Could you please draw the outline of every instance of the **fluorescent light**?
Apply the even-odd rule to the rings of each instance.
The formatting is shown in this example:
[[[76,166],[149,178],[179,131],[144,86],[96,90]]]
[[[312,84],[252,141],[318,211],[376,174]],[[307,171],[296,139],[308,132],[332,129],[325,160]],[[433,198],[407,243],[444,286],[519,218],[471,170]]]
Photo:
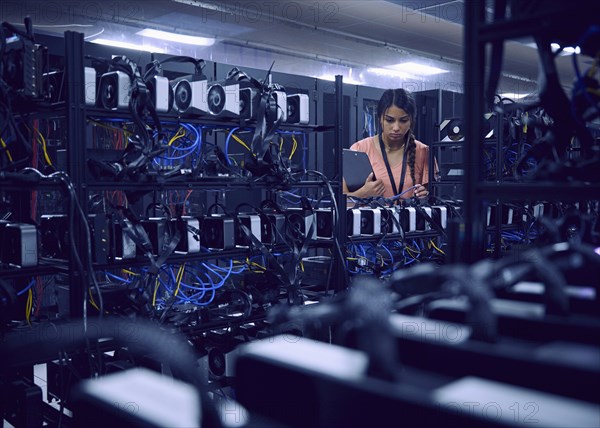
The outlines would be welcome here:
[[[386,67],[386,68],[407,73],[414,75],[432,75],[445,73],[450,71],[439,68],[420,64],[412,62],[403,63],[389,66]]]
[[[512,100],[524,98],[530,95],[530,93],[502,93],[498,95],[503,98],[513,99]]]
[[[574,53],[576,54],[580,54],[580,47],[578,46],[574,47],[566,46],[562,51],[560,55],[562,56],[565,55],[569,55]],[[561,48],[560,44],[556,43],[551,43],[551,49],[553,53],[554,53],[561,49]]]
[[[91,41],[93,43],[110,46],[130,49],[158,53],[163,53],[166,51],[163,49],[158,47],[147,45],[143,45],[125,42],[99,38],[100,39],[95,39]]]
[[[186,35],[167,32],[148,28],[147,28],[135,33],[142,36],[147,37],[176,42],[186,44],[201,46],[212,46],[216,40],[213,38],[202,37],[196,36],[192,36]]]
[[[385,68],[368,68],[367,71],[374,74],[392,77],[401,78],[414,78],[415,76],[409,73],[404,72]]]
[[[342,82],[348,84],[362,85],[364,83],[363,82],[347,77],[342,76]],[[322,75],[317,77],[318,79],[330,81],[335,81],[335,76],[330,74],[325,74],[327,75]]]

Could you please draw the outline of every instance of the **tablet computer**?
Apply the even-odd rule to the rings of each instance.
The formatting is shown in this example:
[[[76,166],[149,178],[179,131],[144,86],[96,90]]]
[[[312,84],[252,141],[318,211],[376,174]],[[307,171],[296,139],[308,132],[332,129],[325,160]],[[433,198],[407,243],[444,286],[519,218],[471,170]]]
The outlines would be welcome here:
[[[364,152],[356,151],[348,149],[343,149],[342,155],[343,169],[343,176],[346,182],[349,191],[352,192],[362,187],[364,184],[367,178],[373,171],[368,155]],[[374,175],[372,179],[376,179]]]

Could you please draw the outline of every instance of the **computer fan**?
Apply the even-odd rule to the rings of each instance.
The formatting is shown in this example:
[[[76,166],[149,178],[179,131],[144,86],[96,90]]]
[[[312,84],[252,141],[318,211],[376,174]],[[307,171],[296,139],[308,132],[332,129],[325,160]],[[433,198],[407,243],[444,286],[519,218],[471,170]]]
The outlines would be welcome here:
[[[445,142],[453,142],[464,141],[464,134],[465,134],[462,120],[458,118],[450,118],[442,121],[440,125],[440,141]]]
[[[207,248],[212,249],[219,249],[223,250],[227,249],[231,249],[235,247],[235,227],[233,218],[223,215],[216,214],[206,217],[200,218],[203,245]]]
[[[310,119],[309,108],[309,99],[308,95],[304,94],[295,94],[291,95],[287,95],[287,123],[294,124],[308,124]]]
[[[173,109],[180,114],[194,114],[199,115],[208,113],[207,92],[208,83],[204,75],[189,75],[173,80],[171,83],[173,94]]]
[[[131,79],[125,72],[119,71],[113,71],[103,74],[100,78],[98,86],[98,95],[97,99],[101,107],[108,110],[126,109],[129,105],[131,94]]]

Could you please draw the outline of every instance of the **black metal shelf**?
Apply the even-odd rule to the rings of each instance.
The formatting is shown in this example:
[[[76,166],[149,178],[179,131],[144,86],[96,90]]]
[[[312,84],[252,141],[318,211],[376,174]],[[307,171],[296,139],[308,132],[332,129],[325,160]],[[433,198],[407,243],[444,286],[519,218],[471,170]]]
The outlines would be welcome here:
[[[0,267],[0,278],[6,279],[11,278],[28,277],[52,275],[59,273],[68,273],[68,266],[66,261],[56,260],[42,260],[37,266],[25,267],[16,267],[4,266]]]
[[[161,180],[142,182],[102,181],[91,182],[87,184],[87,189],[93,191],[107,190],[109,187],[111,190],[138,191],[147,189],[152,191],[186,189],[199,189],[219,191],[230,190],[258,189],[269,186],[271,190],[282,190],[277,188],[277,184],[270,183],[266,181],[248,182],[240,182],[237,178],[212,177],[203,177],[192,180]],[[321,181],[304,181],[291,184],[291,188],[307,188],[323,186],[326,184]],[[332,187],[338,187],[337,183],[331,182]]]
[[[398,233],[384,235],[372,235],[350,236],[347,237],[347,240],[353,243],[366,242],[373,242],[381,240],[382,238],[387,241],[388,240],[400,240],[413,239],[428,238],[432,238],[440,236],[440,233],[434,230],[428,231],[421,231],[409,232],[405,233],[403,238],[402,234]]]
[[[558,199],[578,201],[579,200],[600,199],[600,183],[572,182],[557,183],[555,182],[502,182],[498,183],[490,182],[478,183],[475,187],[476,193],[481,197],[507,199],[518,199],[541,200],[545,199],[554,200]]]
[[[459,140],[461,141],[436,141],[431,143],[430,146],[433,147],[458,146],[461,147],[461,146],[465,146],[465,141],[463,140]],[[486,140],[482,140],[483,144],[496,145],[498,140],[494,139],[488,139]]]
[[[167,124],[192,123],[218,129],[228,130],[236,127],[245,128],[254,128],[256,124],[251,121],[246,121],[238,119],[232,119],[216,118],[210,115],[186,116],[180,116],[173,114],[160,114],[159,118],[162,124]],[[86,115],[88,119],[100,121],[110,119],[120,119],[124,121],[133,121],[130,113],[125,110],[108,110],[96,107],[90,107],[86,109]],[[309,132],[322,132],[334,130],[334,125],[289,124],[283,123],[278,126],[278,130],[286,131]],[[152,117],[147,117],[148,122],[152,122]],[[242,128],[239,132],[243,132]]]

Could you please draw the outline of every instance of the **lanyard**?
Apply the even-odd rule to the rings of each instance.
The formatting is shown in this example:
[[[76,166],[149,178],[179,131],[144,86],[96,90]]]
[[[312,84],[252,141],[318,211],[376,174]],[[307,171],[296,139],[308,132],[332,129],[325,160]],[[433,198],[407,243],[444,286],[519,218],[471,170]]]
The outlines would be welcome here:
[[[395,196],[399,194],[395,181],[387,156],[381,133],[379,135],[379,142],[382,155],[388,174],[391,184],[394,195]],[[399,190],[402,191],[404,184],[406,171],[407,155],[406,144],[405,144],[403,156],[401,173]]]

